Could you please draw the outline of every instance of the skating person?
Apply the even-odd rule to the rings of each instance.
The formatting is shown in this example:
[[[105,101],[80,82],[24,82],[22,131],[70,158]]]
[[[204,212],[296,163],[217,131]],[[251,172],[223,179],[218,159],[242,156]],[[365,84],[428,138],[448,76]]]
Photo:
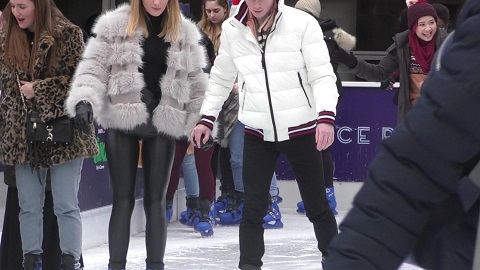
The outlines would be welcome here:
[[[67,20],[51,0],[11,0],[4,12],[4,24],[0,36],[0,73],[3,78],[1,106],[2,110],[2,141],[3,164],[15,166],[16,182],[20,210],[19,219],[24,262],[23,269],[42,269],[43,215],[47,170],[51,172],[51,189],[58,226],[61,251],[61,269],[66,270],[82,268],[79,261],[82,250],[82,226],[77,196],[84,157],[92,157],[98,153],[93,130],[87,134],[80,135],[80,131],[74,127],[72,140],[70,144],[26,141],[26,123],[28,111],[37,111],[44,122],[68,115],[64,107],[71,80],[84,48],[82,29]]]
[[[199,232],[203,236],[212,236],[214,232],[213,229],[215,222],[212,210],[214,197],[215,183],[211,166],[211,159],[213,152],[213,147],[206,150],[193,147],[194,157],[192,159],[195,163],[195,170],[196,177],[192,175],[184,177],[185,185],[189,187],[186,201],[187,207],[187,211],[181,214],[180,222],[186,225],[193,226],[195,230]],[[180,177],[180,168],[190,143],[187,139],[176,140],[175,156],[170,179],[167,191],[167,201],[172,201],[175,193],[177,191]],[[189,188],[195,186],[197,187],[196,194]]]
[[[383,141],[381,150],[370,166],[368,176],[363,186],[354,199],[353,207],[340,226],[341,233],[331,242],[329,255],[324,268],[328,270],[384,270],[397,269],[410,256],[422,269],[449,270],[471,270],[474,256],[475,242],[478,227],[479,201],[477,196],[480,192],[476,185],[464,178],[480,160],[480,90],[479,64],[480,58],[480,1],[467,1],[457,20],[456,30],[447,38],[435,57],[428,77],[423,84],[421,97],[402,123],[397,126],[391,137]],[[460,203],[468,198],[472,199],[469,205]]]
[[[321,18],[321,5],[319,0],[299,0],[294,7],[306,12],[316,18],[322,29],[324,39],[328,47],[329,55],[331,55],[337,50],[342,49],[349,52],[355,47],[356,40],[355,37],[349,34],[339,27],[334,19],[325,19]],[[322,156],[323,167],[326,190],[326,194],[331,210],[336,216],[338,213],[336,209],[337,204],[335,196],[334,186],[333,182],[334,178],[334,164],[330,148],[328,148],[320,152]],[[339,103],[343,93],[342,82],[337,71],[338,67],[338,63],[331,62],[332,65],[337,78],[336,84],[339,95]],[[305,213],[303,201],[302,201],[297,204],[297,212],[301,213]]]
[[[130,5],[125,4],[101,16],[98,20],[93,30],[96,36],[90,39],[76,74],[67,104],[70,114],[76,118],[80,127],[93,116],[98,124],[106,129],[106,150],[113,191],[113,204],[109,227],[109,270],[125,269],[130,235],[130,222],[135,200],[135,183],[139,150],[139,140],[142,140],[142,156],[145,191],[144,196],[144,206],[146,218],[146,268],[150,270],[164,269],[164,256],[167,237],[166,206],[165,196],[172,166],[175,149],[175,139],[189,134],[199,117],[198,113],[208,79],[202,69],[207,65],[205,50],[199,43],[201,36],[195,25],[181,14],[178,0],[131,0]],[[79,104],[87,108],[83,112],[78,109]],[[90,132],[87,125],[85,131]]]
[[[237,77],[240,88],[239,93],[239,121],[245,124],[243,167],[243,175],[245,195],[242,221],[240,225],[240,269],[260,269],[264,252],[263,227],[265,213],[269,200],[269,188],[278,157],[282,154],[286,156],[296,176],[299,189],[307,211],[307,216],[313,224],[318,243],[318,247],[323,256],[327,256],[327,245],[338,232],[335,218],[330,209],[326,197],[323,173],[318,164],[322,161],[318,151],[327,149],[333,142],[335,113],[338,96],[336,80],[321,29],[315,19],[301,11],[284,5],[283,0],[245,0],[238,5],[236,15],[223,23],[219,52],[211,71],[209,85],[201,111],[203,117],[192,133],[192,140],[198,145],[205,143],[210,135],[213,124]]]
[[[431,69],[431,64],[434,55],[447,35],[446,31],[438,31],[437,23],[437,15],[435,10],[430,4],[423,2],[419,2],[409,7],[407,13],[409,29],[397,34],[393,37],[394,42],[387,50],[387,55],[377,64],[371,64],[355,57],[351,52],[349,53],[343,50],[337,50],[332,56],[332,61],[342,63],[352,70],[355,75],[370,81],[383,81],[389,79],[393,74],[399,70],[400,74],[400,85],[398,97],[398,122],[402,122],[408,112],[416,102],[421,93],[420,89],[423,82]]]

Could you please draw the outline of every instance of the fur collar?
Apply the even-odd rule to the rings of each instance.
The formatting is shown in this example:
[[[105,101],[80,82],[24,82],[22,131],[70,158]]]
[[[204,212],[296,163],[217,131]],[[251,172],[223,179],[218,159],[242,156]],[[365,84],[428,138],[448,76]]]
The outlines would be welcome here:
[[[128,19],[131,8],[129,4],[122,4],[116,9],[107,12],[99,18],[92,31],[97,36],[105,38],[108,40],[113,40],[119,37],[125,38]],[[181,15],[182,30],[177,41],[177,42],[191,44],[197,44],[201,37],[197,30],[195,25],[193,22]],[[138,28],[137,28],[135,36],[138,39],[143,39],[143,32]],[[171,42],[166,35],[165,42]]]

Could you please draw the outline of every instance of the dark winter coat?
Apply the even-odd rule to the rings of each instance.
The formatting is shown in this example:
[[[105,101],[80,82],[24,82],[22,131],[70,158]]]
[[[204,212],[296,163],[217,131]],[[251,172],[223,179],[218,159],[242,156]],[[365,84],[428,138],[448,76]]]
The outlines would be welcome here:
[[[405,122],[399,125],[390,138],[384,140],[380,153],[371,164],[367,180],[353,201],[354,206],[340,226],[341,233],[332,241],[324,269],[361,270],[382,270],[397,269],[410,253],[414,253],[418,262],[426,268],[439,270],[448,269],[462,270],[471,269],[474,245],[478,219],[478,203],[466,213],[461,209],[457,192],[461,178],[468,173],[480,159],[480,70],[480,58],[480,2],[471,0],[467,2],[458,20],[457,29],[441,48],[433,62],[431,72],[423,85],[421,97],[407,116]]]
[[[337,25],[335,20],[331,19],[327,19],[325,20],[319,20],[319,21],[330,56],[338,49],[342,49],[346,51],[350,51],[354,49],[356,42],[356,38],[346,32]],[[338,73],[338,62],[331,62],[334,72],[337,77],[336,83],[339,95],[339,101],[343,94],[342,82]]]
[[[32,74],[19,70],[18,75],[21,80],[28,80],[33,77],[33,88],[35,92],[35,97],[29,103],[33,100],[35,108],[44,122],[67,114],[65,107],[65,101],[69,92],[71,79],[83,52],[84,47],[82,30],[65,19],[58,18],[55,22],[55,32],[53,36],[44,31],[39,38],[38,50],[35,54],[36,59]],[[5,64],[4,46],[5,32],[0,32],[0,73],[2,77],[3,90],[1,104],[1,136],[3,159],[4,165],[24,165],[32,162],[27,153],[27,146],[25,134],[26,118],[26,112],[22,106],[22,100],[15,74],[8,69]],[[90,157],[96,155],[98,151],[94,131],[87,135],[80,136],[79,130],[74,129],[74,138],[72,143],[68,145],[60,144],[56,145],[48,144],[41,145],[37,150],[41,155],[40,159],[34,166],[38,168],[46,168],[82,157]],[[54,63],[51,68],[53,76],[47,75],[48,59],[53,47],[56,47]]]
[[[369,81],[374,81],[376,82],[388,80],[397,70],[400,70],[400,85],[398,99],[398,122],[403,122],[407,113],[411,109],[410,96],[410,60],[411,56],[409,44],[409,30],[396,34],[393,38],[394,42],[387,50],[387,55],[381,60],[379,64],[371,64],[362,59],[358,59],[358,65],[352,70],[356,75]],[[447,35],[447,31],[437,31],[436,48],[438,49]]]

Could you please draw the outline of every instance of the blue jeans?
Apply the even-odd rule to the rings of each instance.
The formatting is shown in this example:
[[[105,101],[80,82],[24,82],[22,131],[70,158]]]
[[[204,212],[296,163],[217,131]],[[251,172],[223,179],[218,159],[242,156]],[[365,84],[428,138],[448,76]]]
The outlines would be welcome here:
[[[237,121],[236,125],[229,135],[228,140],[229,146],[231,153],[231,157],[230,161],[234,180],[235,190],[239,192],[244,192],[243,177],[243,164],[244,142],[244,124],[239,121]],[[277,196],[279,193],[277,180],[275,172],[273,174],[272,179],[270,187],[270,196]]]
[[[185,191],[188,198],[197,197],[199,197],[199,181],[197,172],[196,167],[195,158],[194,154],[186,154],[184,158],[182,163],[181,168],[183,175],[185,187]]]
[[[79,158],[71,161],[56,165],[50,168],[51,182],[51,188],[54,205],[54,212],[57,217],[59,230],[60,246],[62,253],[73,255],[76,260],[80,259],[82,248],[82,224],[80,216],[80,211],[77,198],[83,162],[83,158]],[[23,253],[42,254],[43,230],[43,208],[44,204],[47,169],[37,170],[32,170],[29,165],[15,165],[20,210],[19,219]]]

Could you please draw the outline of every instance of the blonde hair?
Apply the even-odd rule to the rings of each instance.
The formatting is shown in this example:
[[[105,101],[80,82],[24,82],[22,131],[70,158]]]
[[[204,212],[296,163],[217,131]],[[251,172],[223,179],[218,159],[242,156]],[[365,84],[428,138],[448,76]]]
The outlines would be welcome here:
[[[219,27],[211,22],[206,14],[205,8],[206,2],[211,1],[218,2],[216,3],[225,9],[225,14],[223,18],[222,22],[226,20],[227,19],[230,12],[230,7],[227,1],[228,0],[203,0],[203,11],[201,21],[199,22],[199,26],[201,30],[205,33],[212,42],[214,46],[215,55],[216,53],[217,55],[220,45],[220,41],[221,27]]]
[[[167,4],[162,22],[163,27],[161,32],[159,33],[158,37],[167,37],[170,42],[175,42],[178,38],[180,34],[181,22],[181,13],[179,4],[178,0],[169,0]],[[137,29],[139,27],[145,37],[148,37],[148,32],[146,20],[146,16],[147,12],[141,0],[130,0],[131,9],[128,20],[126,30],[126,35],[130,37],[134,36]]]

